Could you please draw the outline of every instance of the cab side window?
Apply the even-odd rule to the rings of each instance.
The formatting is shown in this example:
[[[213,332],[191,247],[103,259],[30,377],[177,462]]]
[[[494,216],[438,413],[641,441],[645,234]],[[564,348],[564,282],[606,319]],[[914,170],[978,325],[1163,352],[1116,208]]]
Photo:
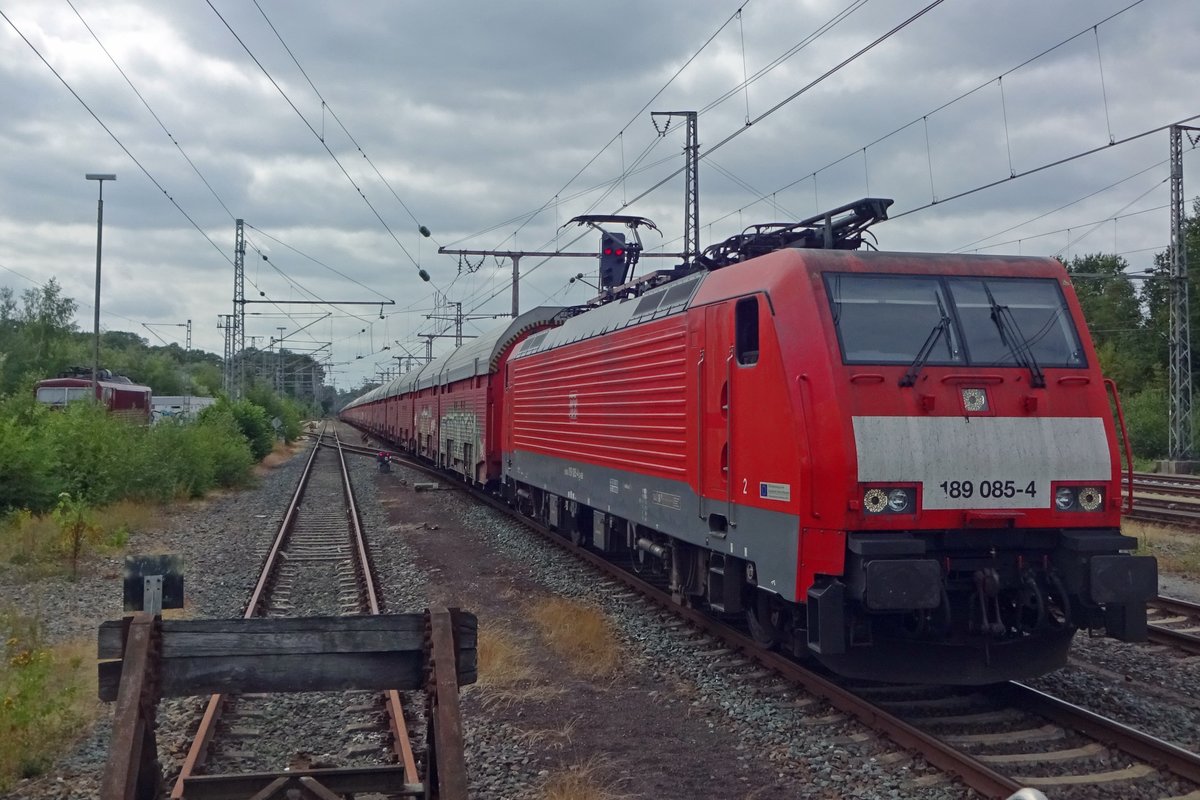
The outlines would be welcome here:
[[[757,297],[748,297],[738,301],[735,307],[735,353],[738,363],[742,365],[752,365],[757,363],[759,356],[759,303]]]

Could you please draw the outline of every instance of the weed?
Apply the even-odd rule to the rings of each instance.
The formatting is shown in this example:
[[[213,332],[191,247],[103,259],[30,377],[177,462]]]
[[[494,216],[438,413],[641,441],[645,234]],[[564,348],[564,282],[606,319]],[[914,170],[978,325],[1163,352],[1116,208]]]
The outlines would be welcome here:
[[[59,528],[51,517],[34,515],[30,510],[22,509],[9,515],[0,528],[0,561],[26,567],[31,567],[55,560],[58,554]]]
[[[49,648],[41,641],[36,623],[12,614],[0,615],[0,632],[4,637],[4,657],[0,665],[0,791],[6,791],[16,779],[34,777],[47,770],[57,751],[72,740],[96,715],[98,708],[95,698],[94,671],[91,667],[92,644],[83,641]]]
[[[611,624],[597,607],[567,598],[555,597],[534,601],[530,614],[539,627],[543,638],[552,649],[568,660],[577,673],[591,677],[606,677],[614,675],[622,664],[621,648]]]
[[[1139,544],[1137,554],[1142,555],[1151,555],[1157,558],[1160,571],[1196,575],[1200,575],[1200,535],[1182,530],[1150,525],[1138,521],[1125,520],[1122,524],[1122,533],[1138,538]]]
[[[480,626],[477,646],[478,682],[466,690],[479,692],[481,704],[490,709],[507,709],[518,703],[545,701],[562,693],[560,688],[537,684],[528,646],[511,632],[498,625]]]
[[[519,732],[516,738],[529,748],[561,750],[572,744],[576,728],[581,718],[576,717],[556,728],[526,731]]]
[[[532,681],[534,674],[529,662],[530,657],[528,647],[507,630],[496,626],[480,626],[477,645],[478,683],[481,687],[506,688]]]
[[[132,535],[156,527],[159,523],[159,511],[155,506],[130,500],[124,500],[94,511],[94,522],[98,531],[100,544],[107,549],[119,550],[125,546]]]
[[[67,491],[59,494],[59,503],[52,513],[54,520],[58,523],[61,533],[61,547],[70,560],[72,581],[78,577],[78,562],[83,550],[85,543],[96,538],[98,530],[94,523],[92,513],[86,502],[79,498],[73,498]]]
[[[608,770],[608,764],[603,760],[593,758],[584,763],[571,765],[565,770],[556,772],[548,776],[541,789],[540,797],[544,800],[626,800],[628,795],[616,793],[612,787],[605,785],[604,775]]]

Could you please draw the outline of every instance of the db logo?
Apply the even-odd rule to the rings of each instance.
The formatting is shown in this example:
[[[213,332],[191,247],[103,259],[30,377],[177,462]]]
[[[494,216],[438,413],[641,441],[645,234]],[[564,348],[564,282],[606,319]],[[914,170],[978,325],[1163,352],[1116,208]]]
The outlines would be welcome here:
[[[568,395],[568,416],[570,420],[577,420],[578,414],[578,400],[576,392]]]

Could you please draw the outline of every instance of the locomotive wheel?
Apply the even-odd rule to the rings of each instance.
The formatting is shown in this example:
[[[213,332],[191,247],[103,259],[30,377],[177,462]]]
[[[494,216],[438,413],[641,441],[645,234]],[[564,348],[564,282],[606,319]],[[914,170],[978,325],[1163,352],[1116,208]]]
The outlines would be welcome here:
[[[775,648],[782,639],[782,632],[783,612],[774,606],[771,600],[771,596],[764,592],[758,590],[754,590],[756,596],[753,602],[747,604],[746,614],[747,624],[752,637],[756,643],[768,648]]]

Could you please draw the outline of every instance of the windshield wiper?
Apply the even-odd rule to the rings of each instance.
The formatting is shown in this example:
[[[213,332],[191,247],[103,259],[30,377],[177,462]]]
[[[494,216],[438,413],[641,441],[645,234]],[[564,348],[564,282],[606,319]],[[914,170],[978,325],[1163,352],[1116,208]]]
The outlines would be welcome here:
[[[991,308],[991,317],[999,332],[1002,343],[1007,347],[1015,362],[1029,370],[1031,374],[1031,387],[1044,388],[1046,384],[1044,374],[1034,355],[1032,348],[1023,335],[1015,318],[1007,305],[1000,305],[995,299],[985,280],[982,285]]]
[[[950,339],[950,329],[951,321],[939,296],[935,295],[941,317],[930,332],[909,368],[901,379],[899,386],[904,387],[913,386],[920,371],[927,361],[939,338],[946,337],[947,347],[950,357],[953,358],[953,351]]]

